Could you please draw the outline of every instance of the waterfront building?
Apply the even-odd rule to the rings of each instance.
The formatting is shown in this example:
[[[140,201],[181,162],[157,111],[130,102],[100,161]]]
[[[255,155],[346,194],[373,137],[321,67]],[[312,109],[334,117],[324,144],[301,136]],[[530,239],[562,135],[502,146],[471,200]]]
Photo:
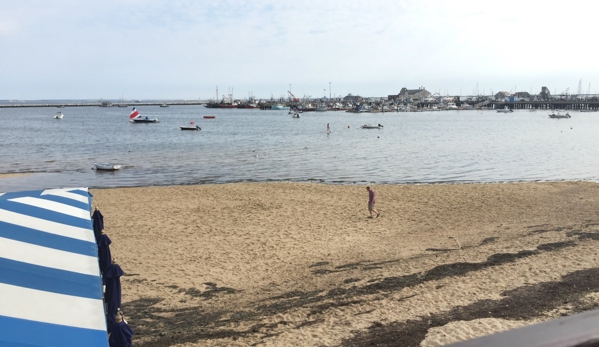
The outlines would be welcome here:
[[[417,89],[408,89],[404,87],[397,95],[388,95],[388,101],[395,101],[404,102],[406,101],[411,102],[415,102],[423,100],[431,96],[431,93],[427,91],[423,86]]]

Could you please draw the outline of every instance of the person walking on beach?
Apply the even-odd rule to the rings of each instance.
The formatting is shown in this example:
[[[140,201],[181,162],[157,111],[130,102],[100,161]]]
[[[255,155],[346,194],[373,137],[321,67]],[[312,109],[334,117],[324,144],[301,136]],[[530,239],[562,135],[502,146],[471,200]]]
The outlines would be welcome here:
[[[375,208],[376,201],[375,194],[376,196],[375,191],[368,186],[366,189],[369,193],[368,208],[370,214],[369,218],[373,218],[373,213],[376,214],[377,219],[378,218],[380,214]]]

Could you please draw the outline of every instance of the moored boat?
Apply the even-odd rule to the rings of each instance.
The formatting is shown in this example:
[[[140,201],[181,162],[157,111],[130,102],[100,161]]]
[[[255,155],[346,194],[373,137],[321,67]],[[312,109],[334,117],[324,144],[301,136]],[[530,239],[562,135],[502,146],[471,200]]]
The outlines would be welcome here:
[[[55,119],[62,119],[64,115],[63,116],[62,112],[56,112],[56,114],[52,117]]]
[[[559,112],[554,112],[548,116],[550,117],[548,118],[571,118],[571,117],[568,112],[564,114],[558,111]]]
[[[316,111],[319,112],[324,112],[328,111],[327,105],[325,104],[320,104],[316,107]]]
[[[140,115],[139,110],[138,112],[134,106],[130,115],[130,122],[137,123],[159,123],[158,119],[155,118],[143,117]]]
[[[202,117],[205,119],[213,119],[216,117],[212,115],[206,115]]]
[[[383,127],[383,125],[379,124],[375,125],[371,124],[366,124],[361,126],[362,129],[382,129]]]
[[[202,129],[198,126],[192,121],[189,125],[184,126],[180,126],[180,129],[183,130],[193,130],[198,131]]]
[[[114,171],[119,170],[121,169],[121,165],[116,164],[102,163],[94,163],[94,166],[95,170],[108,171]]]
[[[285,106],[281,104],[274,104],[276,105],[271,105],[271,110],[289,110],[290,108],[289,106]]]
[[[150,118],[146,116],[147,117],[143,118],[141,117],[132,119],[133,122],[136,123],[159,123],[159,122],[157,118]]]
[[[238,104],[238,108],[248,109],[252,109],[259,108],[261,107],[254,103],[247,103],[243,104]]]

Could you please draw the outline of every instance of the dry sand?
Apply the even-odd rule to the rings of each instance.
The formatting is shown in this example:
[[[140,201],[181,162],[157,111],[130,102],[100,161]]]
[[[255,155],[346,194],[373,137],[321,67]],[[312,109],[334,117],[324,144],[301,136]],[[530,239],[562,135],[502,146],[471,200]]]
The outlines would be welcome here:
[[[368,219],[366,186],[283,183],[265,183],[106,189],[93,189],[94,203],[104,215],[105,230],[113,242],[111,252],[126,273],[122,278],[123,310],[135,333],[134,346],[437,346],[590,309],[599,306],[599,263],[596,249],[599,244],[599,185],[591,182],[429,185],[375,185],[380,218]]]

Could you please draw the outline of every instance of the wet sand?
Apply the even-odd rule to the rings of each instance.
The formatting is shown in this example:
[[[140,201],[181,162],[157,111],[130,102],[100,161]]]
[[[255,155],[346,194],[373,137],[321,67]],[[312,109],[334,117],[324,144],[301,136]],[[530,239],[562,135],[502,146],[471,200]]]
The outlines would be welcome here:
[[[26,176],[31,175],[28,173],[12,173],[8,174],[4,173],[6,174],[0,174],[0,179],[5,178],[23,177]]]
[[[380,218],[368,219],[366,186],[353,186],[288,183],[265,183],[102,189],[92,189],[95,204],[105,216],[105,230],[113,242],[110,249],[127,275],[122,278],[123,312],[135,332],[135,346],[437,346],[599,307],[599,263],[596,249],[599,244],[599,185],[591,182],[542,183],[422,185],[374,185]]]

